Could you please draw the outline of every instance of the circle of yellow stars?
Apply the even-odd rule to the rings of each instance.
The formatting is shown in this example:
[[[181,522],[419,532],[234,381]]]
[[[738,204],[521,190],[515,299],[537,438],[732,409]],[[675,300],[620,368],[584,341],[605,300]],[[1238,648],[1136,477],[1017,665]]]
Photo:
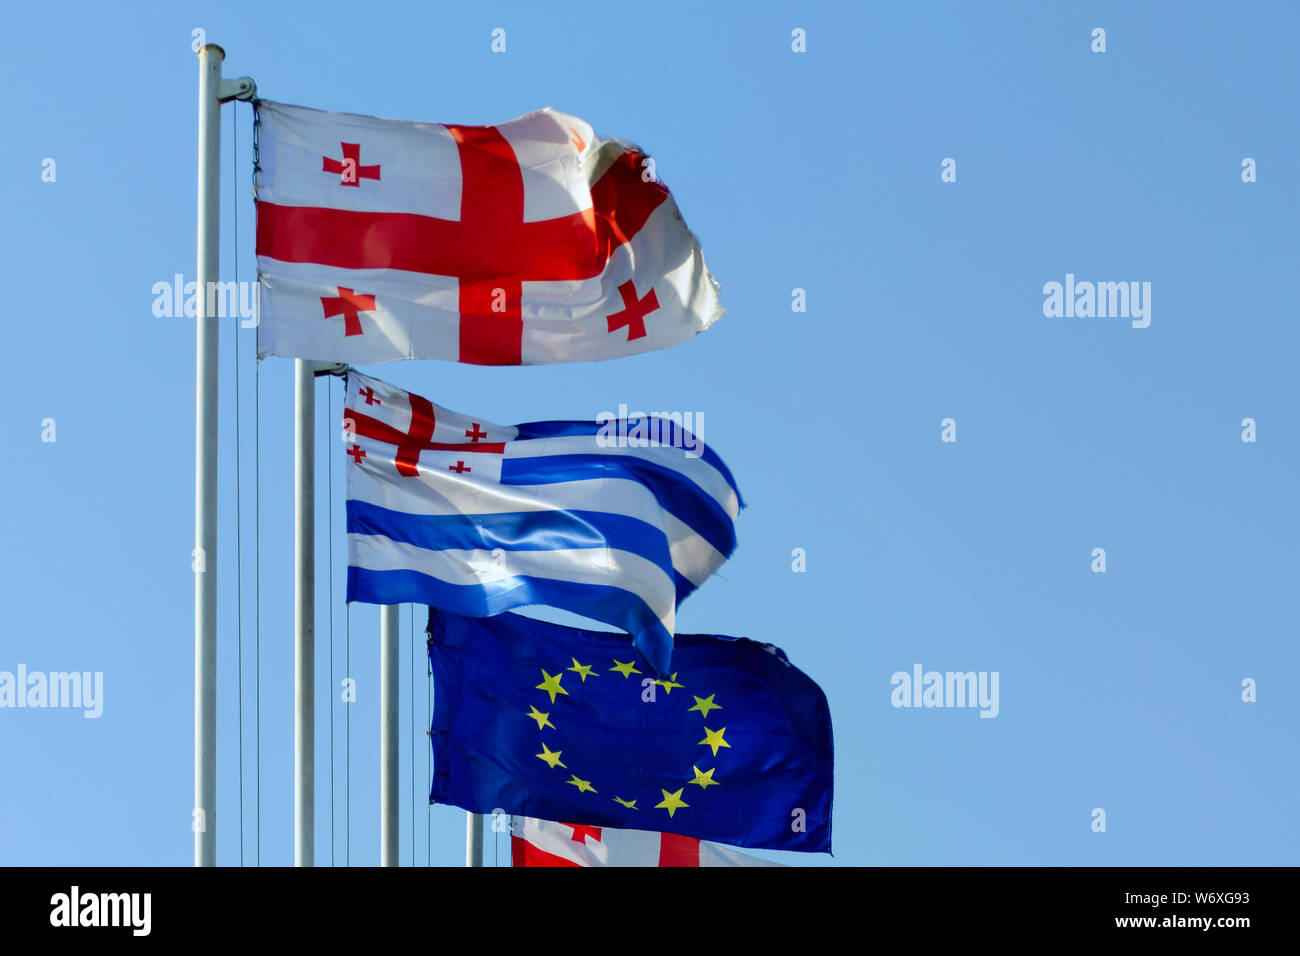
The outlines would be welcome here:
[[[584,684],[589,679],[603,676],[594,666],[581,663],[574,657],[571,665],[552,674],[541,668],[542,681],[534,689],[544,692],[553,705],[559,696],[569,696],[569,691],[561,685],[566,673],[571,672]],[[722,783],[714,778],[716,766],[703,771],[693,763],[694,777],[674,792],[660,787],[662,798],[653,809],[664,809],[672,819],[677,810],[691,807],[682,797],[691,786],[698,786],[702,791]],[[699,711],[706,724],[703,728],[705,736],[696,745],[707,747],[715,761],[720,749],[732,747],[725,739],[726,726],[714,730],[708,726],[711,711],[724,709],[715,699],[716,694],[701,697],[693,695],[695,703],[687,712]],[[569,772],[571,778],[565,782],[575,787],[579,793],[600,794],[591,781],[577,777],[562,760],[562,750],[553,751],[542,741],[541,752],[535,755],[552,769],[561,769]],[[613,664],[604,674],[615,672],[627,679],[642,673],[635,665],[635,660],[626,662],[612,657]],[[555,729],[549,714],[532,704],[525,716],[535,721],[540,732],[547,728]],[[674,689],[685,689],[685,685],[677,682],[677,671],[668,678],[652,680],[669,696]],[[640,810],[637,799],[627,799],[615,793],[611,800],[630,810]]]

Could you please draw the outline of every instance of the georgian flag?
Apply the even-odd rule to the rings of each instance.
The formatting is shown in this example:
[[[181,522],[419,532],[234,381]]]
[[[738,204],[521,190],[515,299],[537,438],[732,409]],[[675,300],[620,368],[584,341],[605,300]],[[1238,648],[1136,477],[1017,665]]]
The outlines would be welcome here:
[[[343,425],[347,465],[348,601],[382,604],[423,603],[469,617],[487,617],[526,605],[550,605],[627,630],[651,667],[667,674],[677,605],[727,559],[736,547],[734,520],[743,504],[731,473],[716,453],[677,423],[659,418],[658,445],[611,438],[614,422],[538,422],[507,426],[448,410],[382,381],[349,371]]]
[[[643,151],[619,140],[599,138],[586,122],[548,108],[496,126],[461,126],[372,118],[260,101],[255,105],[259,136],[256,179],[257,243],[260,296],[259,354],[366,365],[408,358],[432,358],[486,365],[541,364],[614,358],[678,344],[710,326],[721,314],[715,281],[706,267],[700,246]]]
[[[577,824],[557,823],[520,816],[511,816],[512,866],[518,867],[614,866],[631,867],[783,866],[778,863],[747,855],[715,843],[669,833],[595,827]]]

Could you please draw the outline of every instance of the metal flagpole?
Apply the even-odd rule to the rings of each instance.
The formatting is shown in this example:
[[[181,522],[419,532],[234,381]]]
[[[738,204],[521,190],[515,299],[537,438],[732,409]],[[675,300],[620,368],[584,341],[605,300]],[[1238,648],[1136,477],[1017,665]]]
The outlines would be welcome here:
[[[481,867],[483,863],[483,841],[484,819],[482,814],[467,812],[466,867]]]
[[[195,394],[196,452],[195,549],[193,553],[195,612],[195,708],[194,865],[211,867],[216,861],[216,748],[217,492],[219,329],[213,285],[219,278],[220,104],[235,99],[252,99],[256,85],[247,77],[227,81],[222,79],[223,48],[210,44],[199,48],[198,159],[198,190],[196,244],[196,365]]]
[[[294,784],[295,866],[314,867],[314,510],[314,474],[315,362],[294,359],[294,380],[295,534],[295,655]]]
[[[398,774],[399,709],[398,690],[400,609],[398,605],[386,605],[381,607],[381,853],[381,866],[397,866],[399,862],[399,807]]]

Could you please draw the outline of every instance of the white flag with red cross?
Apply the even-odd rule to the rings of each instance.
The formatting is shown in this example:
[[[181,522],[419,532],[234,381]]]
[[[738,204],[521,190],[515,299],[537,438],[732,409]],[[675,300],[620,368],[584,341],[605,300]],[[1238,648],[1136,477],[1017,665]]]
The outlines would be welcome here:
[[[596,827],[577,824],[551,822],[523,816],[511,816],[512,865],[516,867],[570,867],[597,866],[638,867],[783,866],[778,863],[751,856],[715,843],[669,833]]]
[[[373,118],[258,101],[257,250],[260,286],[259,354],[366,365],[408,358],[433,358],[487,365],[541,364],[614,358],[674,345],[704,330],[721,315],[716,283],[705,265],[701,248],[645,153],[619,140],[599,138],[584,121],[547,108],[496,126],[460,126]]]

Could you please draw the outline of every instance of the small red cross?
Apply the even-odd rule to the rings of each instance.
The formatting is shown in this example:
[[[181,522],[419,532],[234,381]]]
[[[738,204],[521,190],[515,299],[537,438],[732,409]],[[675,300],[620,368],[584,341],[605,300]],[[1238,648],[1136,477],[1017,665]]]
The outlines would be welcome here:
[[[362,398],[364,398],[367,405],[382,404],[382,401],[374,396],[373,388],[367,386],[366,388],[360,389],[358,393]]]
[[[652,287],[645,296],[638,300],[633,280],[627,280],[618,287],[626,308],[607,317],[608,331],[613,332],[624,327],[628,328],[628,342],[646,335],[644,316],[659,308],[655,292]]]
[[[602,842],[602,832],[601,828],[578,824],[564,824],[571,828],[573,832],[571,839],[575,842],[585,845],[585,838],[589,836],[593,837],[596,842]]]
[[[338,297],[321,297],[326,319],[341,314],[345,319],[345,336],[359,335],[363,333],[359,317],[360,312],[374,311],[376,307],[374,295],[357,294],[351,288],[337,287]]]
[[[453,471],[459,474],[472,471],[472,468],[465,466],[464,461],[457,461],[456,466],[449,466],[448,470]]]
[[[476,443],[481,439],[487,436],[486,432],[480,430],[480,425],[476,421],[473,425],[472,430],[466,430],[464,434],[472,440],[470,441]]]
[[[380,180],[380,165],[361,166],[359,157],[360,143],[341,143],[343,161],[332,159],[327,156],[323,157],[323,171],[341,174],[341,185],[359,187],[359,178]]]
[[[354,444],[351,449],[348,449],[347,454],[353,457],[354,463],[360,464],[361,460],[366,457],[367,453],[358,446],[359,445]]]

